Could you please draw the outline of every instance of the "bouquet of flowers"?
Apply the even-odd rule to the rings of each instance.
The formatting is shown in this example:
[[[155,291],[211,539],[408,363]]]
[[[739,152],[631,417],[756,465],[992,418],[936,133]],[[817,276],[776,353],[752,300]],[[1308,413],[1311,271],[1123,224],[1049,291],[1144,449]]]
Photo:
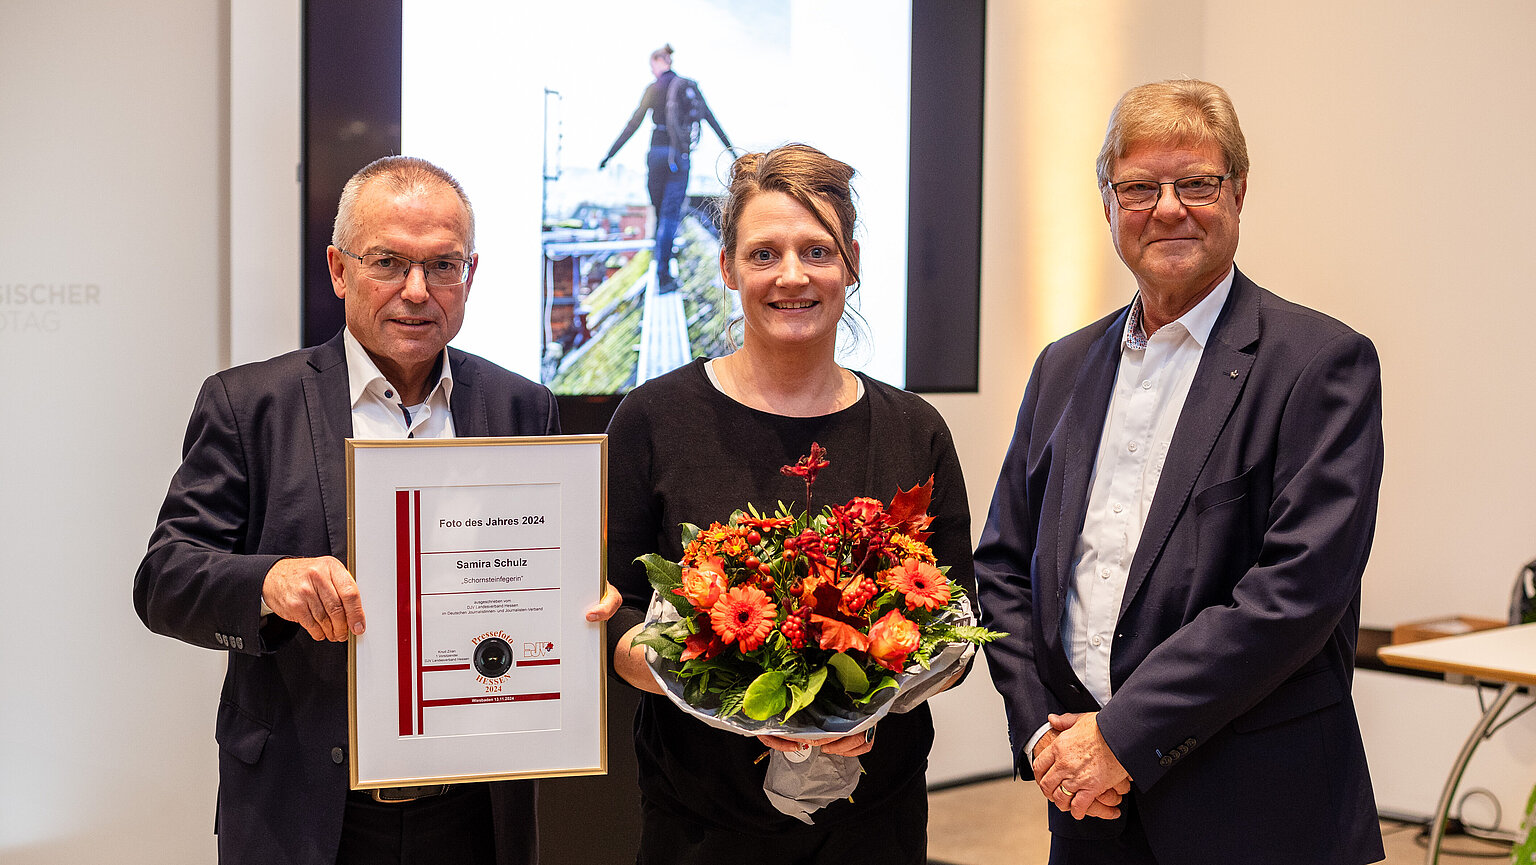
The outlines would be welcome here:
[[[673,563],[653,553],[640,558],[656,591],[647,625],[635,641],[652,649],[652,672],[679,706],[712,724],[747,735],[766,733],[807,738],[845,735],[868,727],[921,682],[933,682],[932,693],[959,673],[978,645],[1004,635],[978,627],[961,587],[950,581],[927,543],[933,480],[896,493],[889,505],[865,496],[811,513],[811,495],[817,472],[829,465],[825,450],[813,443],[810,454],[780,471],[805,480],[806,509],[798,514],[782,503],[768,516],[752,505],[705,529],[683,525],[683,561]]]

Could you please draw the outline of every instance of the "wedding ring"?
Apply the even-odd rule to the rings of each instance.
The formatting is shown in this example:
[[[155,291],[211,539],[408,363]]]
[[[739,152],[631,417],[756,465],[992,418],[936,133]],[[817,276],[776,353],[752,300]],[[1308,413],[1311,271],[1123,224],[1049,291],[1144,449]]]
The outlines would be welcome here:
[[[1075,791],[1068,789],[1063,782],[1063,784],[1059,785],[1058,791],[1068,796],[1069,799],[1075,796]]]

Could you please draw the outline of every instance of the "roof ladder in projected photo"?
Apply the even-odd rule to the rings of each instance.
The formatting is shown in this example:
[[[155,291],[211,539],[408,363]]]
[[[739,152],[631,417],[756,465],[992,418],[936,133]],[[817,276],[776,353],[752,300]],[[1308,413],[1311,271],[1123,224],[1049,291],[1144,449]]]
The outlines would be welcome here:
[[[654,262],[647,275],[644,311],[642,320],[636,385],[658,377],[687,363],[691,356],[687,327],[681,291],[662,293],[659,289],[656,266]]]

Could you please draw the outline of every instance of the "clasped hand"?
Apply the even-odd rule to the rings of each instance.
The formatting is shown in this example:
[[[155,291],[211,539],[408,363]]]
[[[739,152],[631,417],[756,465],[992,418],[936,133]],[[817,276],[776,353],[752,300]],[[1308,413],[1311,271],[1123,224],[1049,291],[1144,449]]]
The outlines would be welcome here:
[[[1049,715],[1050,728],[1037,743],[1032,762],[1033,773],[1042,792],[1057,808],[1079,819],[1089,816],[1104,819],[1117,819],[1120,815],[1119,805],[1130,789],[1130,777],[1098,730],[1095,713]]]
[[[819,739],[793,739],[771,735],[758,735],[759,741],[770,749],[792,753],[803,751],[812,745],[818,746],[824,754],[852,757],[857,757],[870,751],[873,746],[874,735],[873,728],[867,731],[844,736]]]

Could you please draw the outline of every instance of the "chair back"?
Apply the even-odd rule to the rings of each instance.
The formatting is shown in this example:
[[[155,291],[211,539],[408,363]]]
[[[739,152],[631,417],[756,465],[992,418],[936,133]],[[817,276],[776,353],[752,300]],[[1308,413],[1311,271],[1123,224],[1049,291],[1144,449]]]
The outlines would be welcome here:
[[[1514,625],[1536,622],[1536,561],[1532,561],[1524,566],[1516,582],[1512,593],[1509,616],[1509,624]]]

